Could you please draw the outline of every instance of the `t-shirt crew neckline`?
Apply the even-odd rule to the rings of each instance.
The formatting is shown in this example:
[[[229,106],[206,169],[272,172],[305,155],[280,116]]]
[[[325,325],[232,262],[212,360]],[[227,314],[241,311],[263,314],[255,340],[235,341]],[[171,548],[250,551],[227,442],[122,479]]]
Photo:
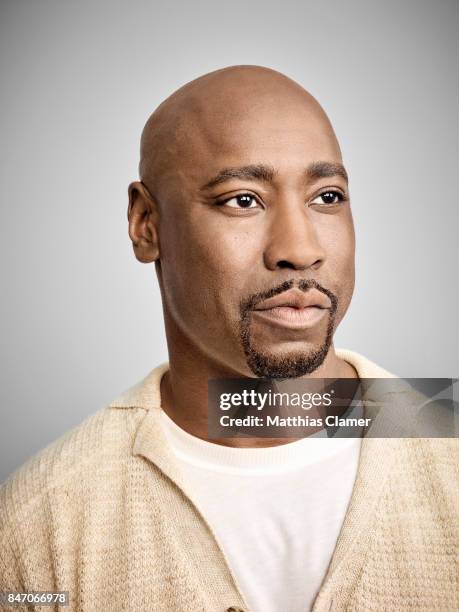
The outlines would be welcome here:
[[[246,475],[266,474],[279,473],[297,469],[329,459],[337,453],[356,445],[360,446],[361,437],[338,437],[328,438],[324,429],[308,437],[270,447],[240,448],[227,446],[204,440],[185,431],[161,409],[161,422],[165,435],[177,458],[191,465],[219,472]],[[358,418],[364,414],[360,402],[354,403],[349,415],[353,418]]]

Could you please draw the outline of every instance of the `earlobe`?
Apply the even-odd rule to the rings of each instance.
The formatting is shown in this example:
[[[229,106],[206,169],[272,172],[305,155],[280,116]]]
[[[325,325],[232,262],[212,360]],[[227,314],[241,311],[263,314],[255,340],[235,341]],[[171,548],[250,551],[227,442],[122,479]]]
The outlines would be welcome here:
[[[137,181],[130,184],[128,189],[129,203],[127,212],[129,227],[128,226],[129,235],[133,244],[134,252],[137,259],[143,263],[150,263],[159,259],[158,220],[158,209],[156,201],[152,197],[143,183]]]

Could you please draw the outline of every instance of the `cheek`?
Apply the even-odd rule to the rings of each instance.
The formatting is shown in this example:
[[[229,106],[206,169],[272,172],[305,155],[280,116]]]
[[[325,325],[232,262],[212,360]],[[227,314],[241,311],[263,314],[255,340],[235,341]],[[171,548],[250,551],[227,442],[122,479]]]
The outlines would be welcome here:
[[[355,279],[355,240],[354,229],[352,223],[347,223],[338,227],[327,235],[327,240],[326,251],[328,255],[327,260],[327,276],[331,279],[331,283],[338,296],[339,302],[337,316],[338,322],[342,319],[347,310],[353,294]]]
[[[164,288],[167,306],[177,319],[195,326],[204,320],[207,328],[211,328],[212,333],[224,326],[226,321],[233,321],[239,318],[239,300],[243,290],[245,280],[253,268],[257,250],[252,235],[247,231],[232,232],[224,222],[219,224],[197,219],[184,218],[179,221],[176,216],[171,224],[164,222],[160,236],[161,266]]]
[[[342,269],[348,269],[354,265],[355,241],[354,225],[349,207],[343,214],[329,217],[325,215],[316,221],[316,230],[318,234],[319,240],[326,253],[328,262],[332,264],[337,270]]]

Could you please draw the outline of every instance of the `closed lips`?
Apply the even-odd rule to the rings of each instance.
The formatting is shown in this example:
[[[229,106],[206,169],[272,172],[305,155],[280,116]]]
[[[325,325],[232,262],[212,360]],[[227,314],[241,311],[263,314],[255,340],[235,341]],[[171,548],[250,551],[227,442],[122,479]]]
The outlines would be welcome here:
[[[295,309],[299,310],[312,307],[322,309],[331,308],[331,303],[327,295],[315,289],[309,289],[307,293],[295,288],[261,302],[255,306],[254,310],[261,311],[276,309],[280,308],[285,309]]]

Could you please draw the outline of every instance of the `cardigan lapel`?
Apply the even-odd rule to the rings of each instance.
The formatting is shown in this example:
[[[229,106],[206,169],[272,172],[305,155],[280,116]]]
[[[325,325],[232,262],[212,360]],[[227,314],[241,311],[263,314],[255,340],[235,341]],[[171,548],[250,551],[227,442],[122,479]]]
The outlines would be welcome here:
[[[176,485],[194,502],[192,494],[183,476],[178,462],[168,444],[160,421],[161,415],[161,404],[160,385],[162,376],[169,368],[169,363],[163,363],[154,369],[141,381],[129,389],[109,405],[110,408],[143,408],[146,412],[136,432],[132,451],[133,455],[143,456],[155,465]]]
[[[399,426],[396,416],[401,406],[401,401],[396,407],[393,389],[398,386],[397,380],[390,386],[366,384],[365,379],[396,379],[397,377],[356,353],[350,351],[336,350],[337,355],[354,366],[362,382],[362,395],[364,416],[373,419],[367,436],[362,439],[356,478],[349,504],[326,575],[312,608],[312,612],[328,611],[334,609],[336,600],[346,601],[355,585],[349,576],[356,577],[360,574],[370,539],[375,510],[384,489],[396,456],[396,451],[399,441],[395,436],[402,435],[404,429]],[[397,399],[404,400],[406,394],[400,393]],[[385,408],[382,412],[379,408],[382,403]],[[391,406],[390,415],[386,409]],[[378,439],[378,435],[385,436]]]
[[[360,573],[371,536],[372,522],[377,504],[383,491],[396,455],[395,450],[399,440],[386,438],[364,438],[362,442],[356,479],[350,501],[328,570],[313,606],[312,612],[332,609],[332,601],[339,593],[339,599],[345,601],[348,595],[355,585],[349,577],[357,577]]]
[[[248,610],[240,587],[217,537],[201,510],[192,490],[184,477],[177,460],[167,441],[161,422],[161,408],[160,383],[162,376],[168,369],[168,364],[164,363],[157,367],[138,384],[131,388],[116,400],[110,404],[109,408],[145,408],[146,413],[139,426],[135,435],[132,452],[136,456],[142,456],[158,468],[192,503],[200,516],[205,527],[211,535],[221,557],[221,562],[218,566],[221,572],[221,584],[227,584],[227,599],[236,605],[234,609]]]

